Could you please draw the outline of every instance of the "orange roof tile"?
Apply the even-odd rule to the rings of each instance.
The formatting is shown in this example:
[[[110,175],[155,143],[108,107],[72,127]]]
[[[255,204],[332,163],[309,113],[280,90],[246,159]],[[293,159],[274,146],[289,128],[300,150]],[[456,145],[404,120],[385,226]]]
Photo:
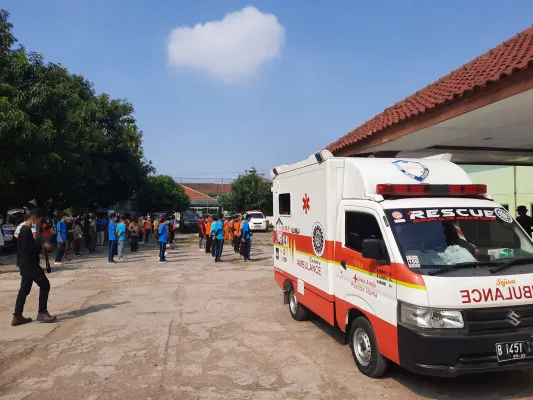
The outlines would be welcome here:
[[[214,199],[207,195],[184,185],[181,185],[186,193],[190,200],[214,200]]]
[[[420,115],[437,106],[459,99],[469,91],[474,91],[489,84],[504,78],[518,71],[530,68],[533,63],[533,25],[525,30],[431,84],[405,99],[386,109],[381,113],[329,145],[328,149],[334,153],[357,142],[369,137],[385,129],[409,119]]]

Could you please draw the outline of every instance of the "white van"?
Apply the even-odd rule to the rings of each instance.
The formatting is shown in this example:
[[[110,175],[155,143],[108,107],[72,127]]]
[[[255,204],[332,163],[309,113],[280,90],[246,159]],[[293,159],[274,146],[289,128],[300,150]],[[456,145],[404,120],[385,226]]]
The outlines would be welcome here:
[[[417,373],[441,376],[453,376],[470,373],[533,367],[533,242],[503,207],[493,201],[486,193],[486,185],[474,185],[464,170],[449,161],[448,156],[420,159],[337,158],[325,149],[301,162],[272,169],[274,204],[274,278],[283,291],[293,319],[304,320],[312,312],[344,331],[356,364],[361,372],[371,377],[381,376],[391,361]]]
[[[245,214],[250,216],[249,226],[251,231],[259,231],[266,232],[268,227],[267,220],[267,219],[261,210],[251,210],[246,212],[247,213]]]

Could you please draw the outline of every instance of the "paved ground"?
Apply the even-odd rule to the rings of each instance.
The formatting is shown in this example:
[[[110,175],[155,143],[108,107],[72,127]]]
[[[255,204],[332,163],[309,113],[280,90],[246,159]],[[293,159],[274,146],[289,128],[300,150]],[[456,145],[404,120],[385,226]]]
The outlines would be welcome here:
[[[223,264],[213,264],[211,257],[197,251],[192,237],[181,237],[177,248],[170,251],[168,264],[158,264],[156,247],[144,246],[140,253],[130,254],[126,262],[114,266],[108,265],[101,256],[80,259],[58,268],[49,276],[52,286],[49,309],[60,316],[61,322],[51,325],[34,323],[19,327],[10,327],[12,309],[19,283],[19,277],[14,266],[0,266],[0,399],[336,399],[403,399],[426,398],[457,399],[533,398],[533,374],[524,372],[503,373],[468,377],[452,380],[420,377],[394,367],[384,379],[372,380],[357,372],[348,346],[342,345],[340,332],[321,321],[297,322],[291,318],[273,278],[268,235],[256,235],[253,255],[256,261],[246,265],[228,251]],[[27,301],[26,314],[35,318],[38,291],[36,286]],[[0,263],[8,263],[12,258],[1,257]]]

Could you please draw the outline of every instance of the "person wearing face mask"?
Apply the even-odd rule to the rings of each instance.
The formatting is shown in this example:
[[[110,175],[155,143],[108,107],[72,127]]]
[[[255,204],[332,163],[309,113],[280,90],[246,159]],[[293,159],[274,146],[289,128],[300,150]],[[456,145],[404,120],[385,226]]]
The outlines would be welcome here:
[[[26,299],[31,290],[34,281],[40,288],[39,297],[39,307],[37,317],[37,321],[45,323],[55,322],[58,318],[49,314],[47,307],[50,284],[44,272],[39,264],[39,255],[41,246],[37,243],[40,239],[36,240],[32,231],[40,223],[41,217],[37,212],[32,210],[28,212],[27,219],[23,224],[20,230],[17,241],[17,266],[19,267],[21,278],[21,283],[16,302],[11,326],[17,326],[31,322],[32,318],[24,318],[23,311]],[[43,245],[48,252],[52,247],[50,243],[46,243]]]

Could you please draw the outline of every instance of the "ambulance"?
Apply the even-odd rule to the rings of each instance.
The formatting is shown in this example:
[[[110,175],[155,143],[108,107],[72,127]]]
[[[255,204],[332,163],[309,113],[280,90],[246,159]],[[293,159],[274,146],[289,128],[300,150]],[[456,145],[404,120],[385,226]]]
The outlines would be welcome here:
[[[297,164],[279,166],[271,170],[274,211],[274,278],[284,293],[284,299],[293,318],[299,322],[314,314],[343,331],[358,369],[368,377],[380,377],[391,361],[415,373],[450,377],[464,374],[533,367],[533,242],[505,209],[490,198],[485,185],[474,184],[464,170],[450,161],[451,154],[421,159],[339,158],[324,150]]]

